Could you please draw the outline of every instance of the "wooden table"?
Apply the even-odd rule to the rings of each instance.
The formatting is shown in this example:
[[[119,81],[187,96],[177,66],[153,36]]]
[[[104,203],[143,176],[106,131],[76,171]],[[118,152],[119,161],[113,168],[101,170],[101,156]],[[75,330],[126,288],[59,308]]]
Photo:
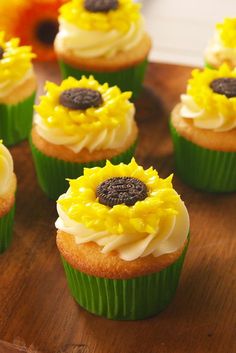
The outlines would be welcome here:
[[[177,295],[168,309],[155,318],[134,322],[117,322],[94,316],[79,307],[69,294],[63,270],[55,243],[55,232],[54,223],[56,219],[55,203],[48,200],[38,187],[28,146],[25,142],[11,149],[15,163],[15,168],[18,179],[17,210],[15,224],[14,240],[10,249],[0,257],[0,339],[12,343],[17,339],[23,340],[29,348],[32,343],[40,352],[51,353],[203,353],[209,352],[220,353],[236,353],[235,313],[236,309],[235,267],[236,241],[236,194],[224,195],[215,195],[196,191],[185,185],[175,175],[174,185],[185,201],[190,213],[191,221],[191,241]],[[191,70],[190,68],[163,64],[150,64],[142,95],[137,104],[137,119],[140,130],[140,142],[137,153],[137,160],[146,167],[153,165],[163,178],[173,172],[173,163],[172,146],[168,129],[168,118],[170,110],[178,102],[179,94],[185,90],[186,82]],[[59,76],[57,67],[49,64],[37,68],[41,87],[45,77],[58,82]],[[7,349],[0,348],[0,353],[8,353]]]

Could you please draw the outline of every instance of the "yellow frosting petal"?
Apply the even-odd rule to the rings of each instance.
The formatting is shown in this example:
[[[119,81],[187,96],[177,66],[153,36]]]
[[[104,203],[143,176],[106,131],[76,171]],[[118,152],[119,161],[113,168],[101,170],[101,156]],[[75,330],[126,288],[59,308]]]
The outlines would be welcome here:
[[[225,18],[223,22],[224,23],[218,23],[216,26],[216,28],[219,34],[221,40],[224,46],[228,48],[236,48],[236,18]]]
[[[214,80],[220,78],[236,78],[236,69],[232,70],[230,68],[227,64],[223,64],[218,70],[214,70],[206,68],[202,71],[196,69],[192,71],[192,78],[189,80],[187,88],[187,94],[193,97],[196,104],[200,107],[206,110],[207,113],[213,117],[221,113],[228,121],[232,120],[233,121],[235,120],[236,112],[236,97],[228,98],[224,95],[216,93],[210,88],[210,83]]]
[[[62,131],[65,135],[70,136],[76,135],[84,138],[88,132],[98,133],[105,129],[113,129],[117,126],[125,126],[127,112],[132,108],[133,104],[128,99],[132,96],[131,92],[121,92],[117,86],[109,87],[107,83],[100,85],[91,75],[88,79],[83,75],[80,81],[70,77],[62,82],[60,86],[50,82],[47,82],[45,88],[47,94],[41,98],[40,104],[34,108],[48,128],[52,127],[56,127]],[[85,110],[71,110],[59,103],[59,98],[62,92],[72,88],[89,88],[99,91],[103,99],[103,104],[97,108],[89,108]]]
[[[141,234],[152,233],[158,228],[159,224],[169,220],[171,215],[176,215],[180,199],[179,195],[174,190],[172,184],[172,176],[165,179],[159,177],[157,171],[152,168],[145,170],[133,159],[128,165],[122,164],[118,165],[114,165],[107,161],[106,166],[102,168],[98,167],[84,170],[84,175],[75,180],[69,180],[70,186],[68,191],[62,198],[58,200],[59,205],[69,218],[95,231],[106,231],[112,234]],[[111,208],[100,203],[96,197],[96,187],[106,179],[119,176],[125,176],[137,178],[146,184],[148,191],[148,196],[145,200],[136,202],[134,206],[126,206],[125,204],[117,205]]]
[[[0,61],[0,84],[9,81],[13,83],[18,81],[24,77],[28,70],[32,68],[32,59],[37,56],[31,52],[31,46],[19,46],[20,42],[20,38],[14,38],[8,41],[5,41],[5,33],[0,31],[0,47],[2,47],[4,51],[3,57]]]
[[[63,20],[63,19],[81,29],[88,30],[109,31],[115,29],[121,32],[127,32],[129,29],[131,24],[140,20],[140,9],[141,5],[133,2],[133,0],[119,0],[119,6],[117,10],[113,10],[106,13],[102,13],[100,12],[94,13],[87,11],[84,7],[84,0],[72,0],[61,7],[60,11],[61,15],[60,19]]]

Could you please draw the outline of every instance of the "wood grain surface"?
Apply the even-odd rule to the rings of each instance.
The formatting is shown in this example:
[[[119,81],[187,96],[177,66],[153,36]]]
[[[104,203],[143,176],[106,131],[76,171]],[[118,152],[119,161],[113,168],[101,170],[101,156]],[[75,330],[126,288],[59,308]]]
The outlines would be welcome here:
[[[70,296],[63,270],[55,243],[55,232],[54,223],[56,218],[55,203],[46,198],[37,184],[28,143],[26,142],[10,149],[14,158],[16,174],[18,178],[17,209],[15,221],[14,238],[11,248],[0,257],[0,339],[9,343],[24,342],[27,347],[33,345],[38,351],[46,353],[202,353],[210,352],[219,353],[236,353],[236,289],[235,285],[236,271],[236,194],[216,195],[196,191],[185,185],[175,175],[174,180],[175,187],[185,201],[190,213],[191,221],[191,241],[177,294],[168,309],[156,317],[146,320],[134,322],[117,322],[94,316],[78,306]],[[170,111],[178,101],[180,93],[184,91],[191,68],[162,64],[150,64],[142,95],[137,103],[137,119],[140,130],[140,137],[136,160],[146,167],[153,165],[163,178],[173,172],[174,167],[171,141],[168,129],[168,119]],[[59,82],[60,78],[56,65],[37,66],[40,83],[40,92],[45,79]],[[0,353],[10,353],[6,347],[0,341]],[[16,349],[20,344],[11,352],[26,351]],[[32,347],[30,352],[36,351]]]

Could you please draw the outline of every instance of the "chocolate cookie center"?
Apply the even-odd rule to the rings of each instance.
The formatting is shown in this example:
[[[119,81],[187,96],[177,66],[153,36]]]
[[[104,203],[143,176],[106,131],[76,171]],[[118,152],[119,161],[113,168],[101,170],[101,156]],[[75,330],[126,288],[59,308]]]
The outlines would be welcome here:
[[[126,204],[124,205],[130,206],[134,205],[138,201],[142,201],[148,196],[147,191],[147,186],[143,182],[138,179],[131,177],[114,177],[109,179],[108,179],[102,183],[97,187],[96,194],[98,198],[100,203],[110,207],[121,204]]]
[[[216,79],[211,82],[210,87],[213,91],[214,92],[219,94],[224,95],[228,98],[236,97],[236,78],[218,78],[220,79]]]
[[[52,19],[47,19],[43,21],[38,23],[38,24],[35,31],[37,39],[42,43],[47,46],[51,46],[53,43],[58,32],[59,26],[57,21]]]
[[[4,50],[1,46],[0,49],[0,60],[3,58]]]
[[[117,0],[85,0],[84,2],[84,6],[87,11],[92,12],[108,12],[111,10],[115,10],[117,9],[119,5],[119,1]]]
[[[72,88],[74,89],[65,90],[60,96],[59,100],[60,102],[63,106],[73,110],[85,110],[92,107],[100,107],[103,102],[102,96],[101,96],[100,92],[99,92],[95,90],[83,88]]]

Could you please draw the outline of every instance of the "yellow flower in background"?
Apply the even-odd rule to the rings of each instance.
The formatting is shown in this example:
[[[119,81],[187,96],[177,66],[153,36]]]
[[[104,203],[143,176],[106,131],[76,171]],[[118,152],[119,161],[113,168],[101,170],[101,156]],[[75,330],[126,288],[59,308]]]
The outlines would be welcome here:
[[[236,48],[236,18],[225,18],[223,22],[216,25],[216,28],[219,34],[221,40],[224,46],[228,48]]]
[[[187,88],[187,94],[193,97],[196,104],[200,107],[206,110],[208,114],[214,116],[216,115],[221,114],[226,118],[231,119],[231,118],[235,119],[236,113],[236,97],[228,98],[226,95],[222,94],[215,93],[210,86],[213,81],[220,78],[236,78],[236,69],[232,70],[230,68],[227,64],[222,64],[218,70],[214,70],[206,68],[202,71],[196,69],[192,71],[192,78],[189,80]]]
[[[18,82],[32,67],[32,59],[35,58],[35,54],[32,53],[30,46],[20,46],[20,38],[13,38],[8,41],[5,40],[5,32],[0,32],[0,47],[1,51],[0,70],[0,84],[2,81],[4,85],[9,82]]]
[[[107,161],[106,166],[102,168],[99,167],[84,169],[84,175],[74,180],[69,180],[70,186],[68,192],[57,201],[66,215],[70,218],[90,229],[100,232],[105,230],[112,234],[140,234],[156,232],[159,226],[161,227],[165,224],[169,223],[171,217],[177,214],[177,209],[180,198],[172,186],[172,176],[165,179],[160,178],[156,170],[150,168],[146,170],[142,167],[138,165],[134,159],[127,165],[122,163],[118,165],[114,165]],[[142,201],[138,201],[132,206],[128,206],[124,204],[115,205],[111,208],[99,202],[96,196],[96,189],[100,184],[108,179],[114,177],[133,177],[143,182],[147,187],[148,193],[146,198]]]
[[[46,95],[41,97],[40,104],[34,108],[48,127],[61,129],[66,135],[76,135],[81,136],[81,139],[86,136],[87,132],[91,131],[95,133],[107,128],[113,129],[115,127],[125,123],[126,115],[129,110],[132,109],[133,105],[129,100],[132,94],[131,92],[121,92],[117,86],[109,87],[107,83],[101,85],[91,75],[88,79],[83,75],[80,81],[70,77],[62,82],[59,86],[51,82],[47,82],[45,87]],[[103,101],[102,105],[97,108],[93,107],[83,110],[72,110],[60,104],[59,100],[62,93],[67,90],[73,88],[87,88],[96,90],[101,94]]]
[[[106,13],[97,12],[95,13],[87,11],[84,6],[84,0],[72,0],[66,4],[61,7],[60,12],[61,16],[60,19],[65,20],[70,23],[80,28],[80,29],[89,30],[108,31],[114,29],[119,31],[124,32],[128,31],[131,23],[136,22],[140,19],[140,9],[141,5],[133,2],[133,0],[119,0],[119,4],[118,9],[110,11]]]
[[[54,39],[58,31],[58,8],[67,0],[12,0],[8,1],[4,0],[0,0],[0,30],[4,30],[7,34],[7,38],[15,37],[16,36],[21,38],[21,43],[25,45],[30,45],[33,47],[33,51],[37,54],[37,60],[44,61],[52,60],[56,58],[53,46]]]

